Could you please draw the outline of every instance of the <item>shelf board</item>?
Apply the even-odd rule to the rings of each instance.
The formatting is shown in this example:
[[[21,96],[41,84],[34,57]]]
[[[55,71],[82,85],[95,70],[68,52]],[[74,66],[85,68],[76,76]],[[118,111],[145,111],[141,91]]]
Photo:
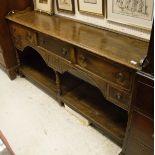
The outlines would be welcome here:
[[[105,100],[99,90],[89,84],[85,83],[83,83],[78,87],[71,91],[61,97],[62,101],[71,108],[78,112],[89,120],[96,127],[102,130],[107,136],[111,138],[117,142],[117,144],[122,145],[124,137],[125,137],[125,132],[127,124],[127,113],[123,110],[117,107],[111,103]]]
[[[49,68],[46,68],[42,69],[44,68],[39,69],[36,67],[29,65],[22,65],[19,70],[19,72],[23,75],[29,80],[37,86],[42,89],[51,96],[55,98],[56,98],[57,93],[56,89],[56,85],[54,72],[52,72],[52,70],[47,69]]]

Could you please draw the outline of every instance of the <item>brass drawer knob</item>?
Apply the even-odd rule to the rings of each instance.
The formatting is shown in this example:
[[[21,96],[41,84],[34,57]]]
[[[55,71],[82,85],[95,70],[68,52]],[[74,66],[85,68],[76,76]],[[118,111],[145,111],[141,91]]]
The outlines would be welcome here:
[[[122,75],[124,74],[120,72],[116,74],[116,79],[121,82],[123,82],[125,79],[124,75]]]
[[[65,56],[66,56],[68,52],[66,48],[62,48],[62,55]]]

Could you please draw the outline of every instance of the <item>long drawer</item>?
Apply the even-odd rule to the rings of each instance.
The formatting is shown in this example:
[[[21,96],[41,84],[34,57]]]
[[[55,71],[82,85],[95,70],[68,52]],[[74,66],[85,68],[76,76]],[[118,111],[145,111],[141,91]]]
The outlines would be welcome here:
[[[77,49],[77,64],[82,67],[104,78],[106,81],[122,87],[129,90],[131,89],[132,82],[133,76],[132,71],[131,71],[125,67],[117,64],[112,64],[114,63],[109,62],[103,58],[89,53],[85,50],[78,48]]]
[[[131,128],[131,137],[137,140],[138,141],[142,142],[143,144],[149,147],[153,148],[154,144],[154,125],[153,121],[146,117],[136,112],[134,112],[133,115],[132,123]]]
[[[71,45],[69,44],[54,38],[53,38],[41,33],[38,33],[38,45],[46,49],[50,52],[56,53],[55,54],[60,56],[68,60],[70,60],[70,51]]]

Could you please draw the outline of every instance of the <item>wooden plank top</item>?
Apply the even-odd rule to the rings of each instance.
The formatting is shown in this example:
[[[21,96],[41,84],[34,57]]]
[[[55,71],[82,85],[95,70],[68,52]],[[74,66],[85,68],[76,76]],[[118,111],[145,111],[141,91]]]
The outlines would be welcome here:
[[[148,42],[143,41],[136,39],[120,34],[97,28],[90,26],[74,21],[58,16],[52,16],[44,14],[34,11],[25,11],[21,12],[17,12],[14,14],[5,17],[9,20],[22,25],[43,33],[69,43],[85,49],[100,56],[104,57],[108,59],[136,70],[141,70],[140,61],[142,59],[147,55],[148,46]],[[138,63],[134,64],[130,62],[133,61]]]

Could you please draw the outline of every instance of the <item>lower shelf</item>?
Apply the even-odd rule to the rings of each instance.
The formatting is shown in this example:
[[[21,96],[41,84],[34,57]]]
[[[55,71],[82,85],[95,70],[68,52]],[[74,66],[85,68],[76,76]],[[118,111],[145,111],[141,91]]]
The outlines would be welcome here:
[[[55,80],[55,77],[54,72],[45,70],[44,71],[40,69],[32,67],[33,66],[24,65],[22,66],[21,66],[19,70],[22,75],[23,75],[29,80],[43,90],[50,95],[51,95],[56,98],[57,92]]]
[[[111,103],[105,100],[99,90],[89,84],[85,83],[83,83],[78,87],[64,95],[61,99],[66,104],[71,108],[78,112],[89,120],[93,125],[99,129],[101,129],[109,137],[113,139],[117,144],[122,145],[124,137],[125,137],[125,132],[127,124],[127,112],[117,107]]]

